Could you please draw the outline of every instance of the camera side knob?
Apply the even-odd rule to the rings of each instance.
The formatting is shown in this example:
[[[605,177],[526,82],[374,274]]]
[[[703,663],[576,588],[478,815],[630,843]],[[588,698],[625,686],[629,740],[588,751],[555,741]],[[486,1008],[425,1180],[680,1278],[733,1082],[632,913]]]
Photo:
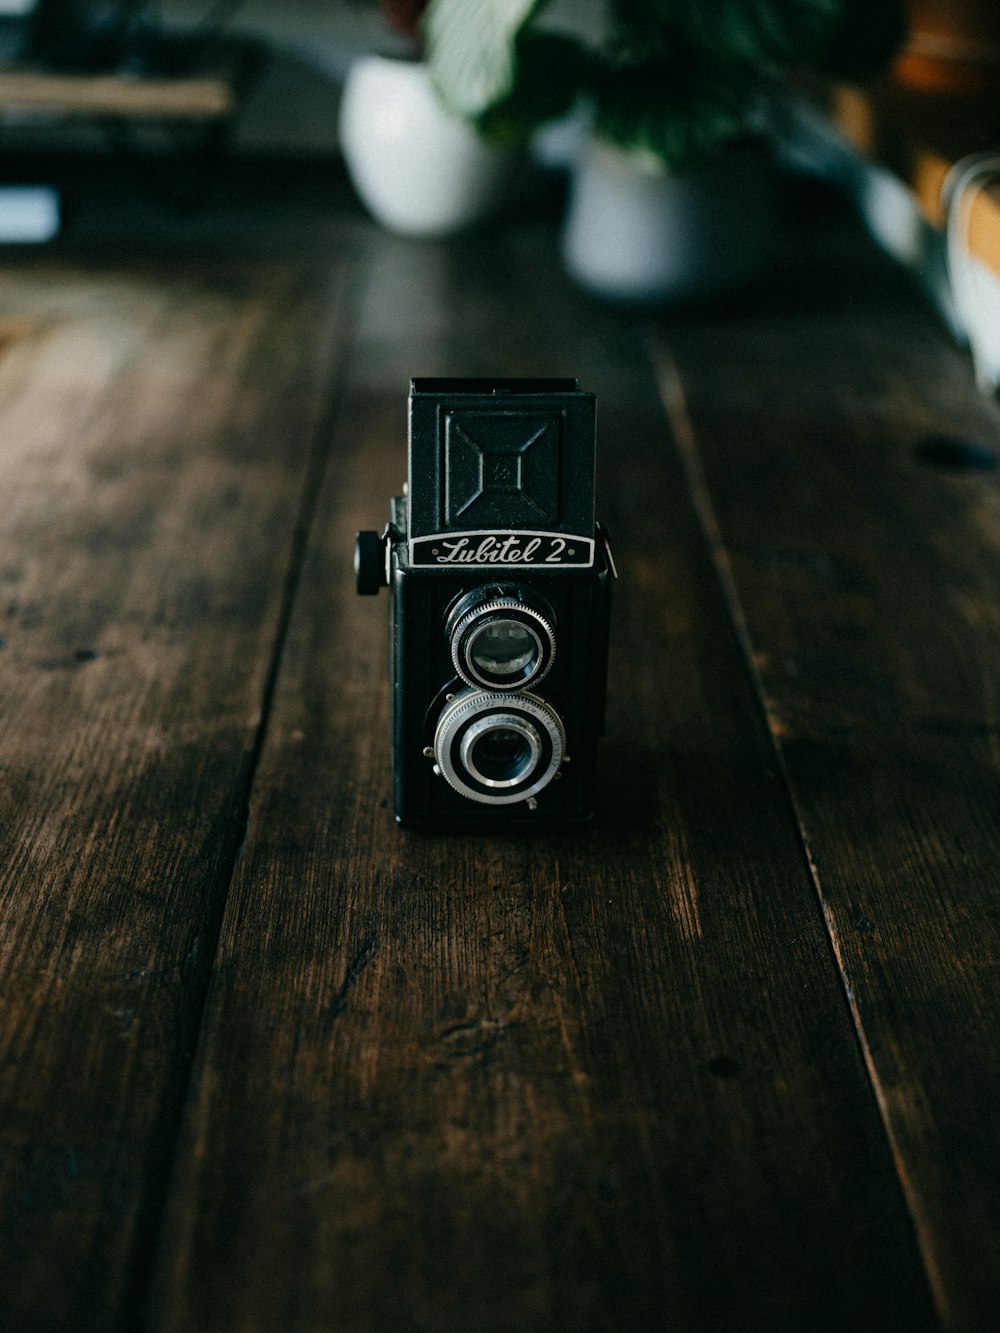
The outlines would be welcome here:
[[[376,595],[386,583],[385,552],[383,541],[380,535],[374,530],[364,530],[356,533],[355,552],[354,563],[357,593],[361,595]]]

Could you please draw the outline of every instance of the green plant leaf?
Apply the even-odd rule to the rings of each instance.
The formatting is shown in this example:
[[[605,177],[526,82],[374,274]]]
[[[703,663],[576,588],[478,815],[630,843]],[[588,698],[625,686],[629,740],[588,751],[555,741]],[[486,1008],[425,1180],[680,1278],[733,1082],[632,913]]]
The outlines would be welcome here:
[[[876,4],[868,0],[842,0],[838,17],[825,48],[817,64],[822,73],[851,82],[865,82],[879,75],[904,43],[908,28],[907,14],[901,0],[881,0]]]
[[[730,142],[745,135],[747,110],[759,86],[757,71],[748,66],[693,59],[678,50],[671,61],[621,66],[607,70],[598,87],[595,130],[619,146],[677,171],[691,166]]]
[[[592,80],[592,62],[588,54],[576,40],[562,33],[529,30],[522,32],[516,44],[514,81],[510,93],[483,114],[476,122],[481,132],[493,140],[508,143],[524,142],[537,127],[567,113]]]
[[[613,7],[617,18],[619,39],[624,49],[636,58],[651,54],[650,44],[654,42],[657,50],[670,50],[676,40],[717,62],[733,61],[763,67],[811,62],[824,47],[844,5],[844,0],[617,0]]]
[[[511,94],[516,78],[515,46],[519,31],[549,0],[431,0],[423,18],[422,31],[431,81],[445,105],[456,114],[475,121]]]
[[[761,79],[781,69],[807,69],[859,80],[883,69],[904,33],[903,0],[607,0],[605,36],[594,49],[554,28],[540,28],[537,22],[552,0],[430,0],[422,26],[432,82],[446,107],[492,137],[508,141],[526,138],[536,126],[565,112],[583,92],[595,100],[598,133],[677,168],[743,134],[746,112]]]

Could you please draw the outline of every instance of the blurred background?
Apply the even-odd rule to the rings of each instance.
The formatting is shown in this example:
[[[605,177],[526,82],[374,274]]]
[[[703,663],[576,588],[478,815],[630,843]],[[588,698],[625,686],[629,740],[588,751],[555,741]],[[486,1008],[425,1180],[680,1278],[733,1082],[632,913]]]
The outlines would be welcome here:
[[[995,148],[1000,141],[1000,13],[993,0],[780,0],[710,5],[697,0],[290,0],[0,0],[0,241],[13,244],[149,225],[169,226],[218,204],[237,179],[244,208],[329,206],[331,200],[359,202],[381,226],[415,237],[441,236],[536,209],[563,210],[562,256],[573,277],[600,295],[627,300],[698,300],[759,279],[782,242],[783,218],[775,174],[818,179],[855,202],[878,243],[915,271],[957,336],[974,343],[981,384],[994,386],[1000,364],[1000,216]]]

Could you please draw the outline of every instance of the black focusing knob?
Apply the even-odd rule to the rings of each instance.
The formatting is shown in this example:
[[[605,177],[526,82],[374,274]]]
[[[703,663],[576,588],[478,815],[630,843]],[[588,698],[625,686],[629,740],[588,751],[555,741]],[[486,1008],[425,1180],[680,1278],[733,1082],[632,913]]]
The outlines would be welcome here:
[[[372,530],[364,530],[356,533],[355,556],[356,591],[362,595],[375,595],[386,584],[385,561],[385,549],[382,539],[378,533]]]

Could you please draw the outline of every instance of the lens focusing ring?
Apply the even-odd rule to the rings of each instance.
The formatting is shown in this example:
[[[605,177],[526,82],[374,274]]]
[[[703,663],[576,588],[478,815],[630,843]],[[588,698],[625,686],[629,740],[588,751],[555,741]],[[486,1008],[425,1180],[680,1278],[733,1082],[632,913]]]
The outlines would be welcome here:
[[[499,596],[472,607],[457,620],[451,633],[452,660],[457,674],[471,686],[491,690],[519,690],[529,684],[535,684],[547,674],[554,660],[556,647],[554,631],[549,621],[533,607],[512,596]],[[508,681],[500,671],[491,671],[477,664],[474,649],[476,640],[492,625],[500,626],[508,622],[526,632],[534,648],[531,659],[521,668],[511,672]]]
[[[433,750],[438,771],[454,789],[467,798],[486,804],[509,804],[530,799],[548,785],[559,770],[565,751],[565,731],[558,715],[547,702],[529,693],[501,693],[470,689],[458,694],[443,710],[435,732]],[[491,745],[506,756],[499,765],[490,750]]]

